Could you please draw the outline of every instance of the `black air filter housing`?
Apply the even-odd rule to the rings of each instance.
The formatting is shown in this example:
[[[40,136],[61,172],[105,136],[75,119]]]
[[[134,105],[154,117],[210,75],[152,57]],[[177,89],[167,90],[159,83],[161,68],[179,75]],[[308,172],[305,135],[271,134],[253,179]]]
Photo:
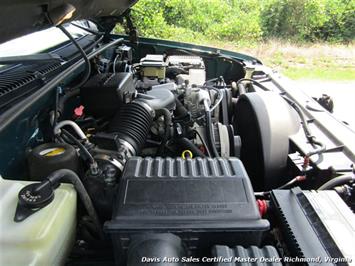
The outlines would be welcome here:
[[[216,258],[218,260],[212,265],[217,266],[236,266],[234,265],[243,266],[247,266],[251,265],[256,266],[282,266],[281,259],[275,247],[271,246],[258,247],[256,246],[245,247],[241,246],[237,246],[230,248],[226,246],[217,245],[212,248],[212,258]]]
[[[115,202],[112,220],[105,224],[105,230],[112,235],[113,241],[121,255],[124,254],[133,236],[147,232],[162,233],[170,232],[179,236],[189,250],[195,251],[199,254],[209,251],[214,244],[234,245],[237,243],[243,245],[256,245],[260,244],[262,233],[270,227],[268,221],[261,219],[249,179],[240,160],[236,158],[224,159],[220,158],[200,158],[184,160],[180,158],[143,158],[133,157],[127,163],[119,187],[118,196]]]

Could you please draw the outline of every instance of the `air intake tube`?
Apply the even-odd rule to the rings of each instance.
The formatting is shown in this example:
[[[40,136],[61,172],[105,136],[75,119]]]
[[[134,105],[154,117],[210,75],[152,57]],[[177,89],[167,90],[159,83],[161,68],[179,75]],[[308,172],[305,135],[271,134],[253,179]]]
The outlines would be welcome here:
[[[142,101],[136,100],[132,102],[124,105],[123,105],[116,114],[112,120],[109,126],[108,132],[115,135],[115,139],[118,151],[119,157],[118,155],[119,168],[122,170],[128,158],[134,156],[140,152],[144,144],[152,123],[155,113],[153,109],[146,103]]]
[[[168,233],[161,233],[159,234],[150,234],[136,235],[132,237],[127,253],[127,261],[126,265],[131,266],[137,266],[144,265],[148,264],[152,266],[181,266],[185,265],[180,258],[186,256],[182,241],[178,236]]]

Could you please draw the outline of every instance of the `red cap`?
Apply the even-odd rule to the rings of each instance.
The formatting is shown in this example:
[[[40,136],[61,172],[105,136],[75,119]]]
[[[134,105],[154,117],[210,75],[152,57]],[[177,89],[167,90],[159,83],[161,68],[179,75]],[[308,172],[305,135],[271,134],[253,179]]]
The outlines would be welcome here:
[[[83,116],[84,114],[84,108],[86,108],[82,105],[80,105],[80,106],[74,109],[74,118],[78,118]]]
[[[297,176],[296,179],[295,177],[296,181],[301,182],[305,180],[306,180],[306,176],[304,175],[300,176]]]
[[[268,207],[266,200],[261,200],[259,199],[258,198],[257,203],[259,210],[260,214],[262,217],[267,213]]]

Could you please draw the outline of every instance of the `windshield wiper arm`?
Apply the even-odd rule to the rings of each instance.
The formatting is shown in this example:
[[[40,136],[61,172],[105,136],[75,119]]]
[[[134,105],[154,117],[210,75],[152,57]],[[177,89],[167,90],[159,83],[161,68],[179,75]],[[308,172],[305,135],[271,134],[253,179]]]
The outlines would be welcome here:
[[[48,53],[39,53],[41,54],[26,55],[18,56],[0,57],[0,65],[19,64],[17,63],[26,64],[31,64],[41,62],[39,63],[59,62],[63,62],[63,58],[60,56],[56,54]]]

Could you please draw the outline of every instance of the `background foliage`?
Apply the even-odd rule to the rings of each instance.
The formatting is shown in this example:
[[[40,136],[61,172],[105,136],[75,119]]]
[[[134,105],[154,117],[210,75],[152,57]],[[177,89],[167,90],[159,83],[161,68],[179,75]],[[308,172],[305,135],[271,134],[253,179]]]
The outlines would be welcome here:
[[[133,18],[141,36],[169,39],[191,42],[207,40],[214,40],[240,42],[255,42],[276,37],[296,41],[313,41],[352,42],[355,37],[355,0],[140,0],[134,7]]]

